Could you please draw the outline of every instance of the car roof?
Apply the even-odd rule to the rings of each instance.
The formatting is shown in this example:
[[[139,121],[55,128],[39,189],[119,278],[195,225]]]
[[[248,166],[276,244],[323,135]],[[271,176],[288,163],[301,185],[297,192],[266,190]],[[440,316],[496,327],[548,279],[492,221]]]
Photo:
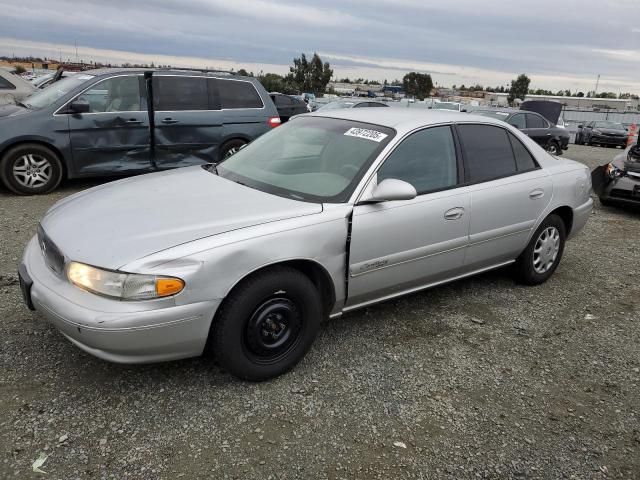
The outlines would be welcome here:
[[[470,122],[500,125],[504,125],[503,121],[487,117],[448,110],[434,110],[415,108],[391,108],[379,109],[350,109],[320,110],[306,115],[312,116],[334,118],[374,124],[391,128],[399,132],[410,131],[420,127],[444,123],[466,123]]]

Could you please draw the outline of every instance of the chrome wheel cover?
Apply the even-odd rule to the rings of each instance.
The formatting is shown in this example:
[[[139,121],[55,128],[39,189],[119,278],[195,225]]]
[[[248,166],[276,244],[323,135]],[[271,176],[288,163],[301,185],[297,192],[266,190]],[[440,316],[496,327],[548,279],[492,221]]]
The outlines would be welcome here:
[[[15,162],[12,170],[14,178],[21,186],[31,189],[35,189],[45,186],[49,181],[53,173],[53,167],[50,161],[43,156],[35,153],[31,153],[20,156]]]
[[[555,263],[560,249],[560,235],[558,229],[555,227],[548,227],[541,232],[535,244],[533,252],[533,269],[539,274],[543,274],[549,271]]]

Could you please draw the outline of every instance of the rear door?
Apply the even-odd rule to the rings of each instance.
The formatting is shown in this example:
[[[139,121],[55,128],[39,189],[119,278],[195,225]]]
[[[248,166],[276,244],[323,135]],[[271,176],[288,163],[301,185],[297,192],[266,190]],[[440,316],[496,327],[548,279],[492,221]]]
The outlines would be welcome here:
[[[250,142],[270,129],[268,122],[270,115],[278,114],[272,107],[268,110],[256,88],[250,80],[228,78],[216,78],[214,81],[217,87],[223,114],[222,142],[234,139],[243,139]]]
[[[119,75],[94,83],[71,101],[82,99],[89,102],[91,109],[89,113],[67,113],[69,121],[69,131],[75,170],[80,175],[123,173],[142,170],[150,168],[149,157],[149,121],[143,93],[143,81],[141,75]]]
[[[544,170],[539,167],[531,153],[514,134],[499,126],[482,124],[462,124],[457,127],[464,154],[466,181],[470,184],[471,204],[469,231],[469,243],[465,263],[469,270],[475,270],[491,266],[514,259],[524,250],[532,230],[552,197],[552,182]]]
[[[356,205],[353,212],[349,264],[349,295],[347,306],[353,306],[446,279],[460,273],[464,262],[464,254],[468,241],[470,194],[468,188],[459,186],[460,176],[453,133],[450,126],[438,126],[415,132],[402,141],[383,163],[372,181],[379,183],[385,179],[397,179],[411,183],[418,193],[416,199]]]
[[[222,131],[223,119],[213,81],[204,76],[168,75],[153,75],[153,87],[155,118],[156,160],[159,168],[171,168],[209,163],[216,159]]]
[[[540,115],[535,113],[525,113],[527,125],[526,134],[544,148],[548,143],[552,136],[549,122]]]

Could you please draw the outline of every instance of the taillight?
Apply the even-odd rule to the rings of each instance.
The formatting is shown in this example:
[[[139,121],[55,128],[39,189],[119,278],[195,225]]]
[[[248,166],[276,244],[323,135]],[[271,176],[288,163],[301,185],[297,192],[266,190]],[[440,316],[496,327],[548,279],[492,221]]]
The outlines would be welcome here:
[[[281,121],[278,115],[274,117],[270,117],[267,121],[267,123],[272,129],[281,125]]]

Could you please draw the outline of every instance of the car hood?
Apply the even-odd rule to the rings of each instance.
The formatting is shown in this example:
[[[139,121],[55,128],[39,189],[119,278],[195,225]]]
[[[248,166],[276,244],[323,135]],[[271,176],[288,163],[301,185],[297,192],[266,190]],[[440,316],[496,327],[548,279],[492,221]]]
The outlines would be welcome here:
[[[520,110],[532,111],[541,115],[554,125],[557,125],[563,106],[560,102],[537,100],[530,100],[528,101],[524,101],[520,106]]]
[[[266,193],[226,180],[200,167],[190,167],[181,169],[138,176],[93,188],[62,200],[51,208],[41,223],[45,232],[68,259],[115,270],[132,261],[165,249],[202,238],[256,225],[300,216],[321,213],[322,205],[289,199]]]
[[[621,136],[625,136],[628,134],[626,130],[619,129],[603,128],[594,128],[594,130],[596,130],[602,133],[607,134],[613,134]]]

